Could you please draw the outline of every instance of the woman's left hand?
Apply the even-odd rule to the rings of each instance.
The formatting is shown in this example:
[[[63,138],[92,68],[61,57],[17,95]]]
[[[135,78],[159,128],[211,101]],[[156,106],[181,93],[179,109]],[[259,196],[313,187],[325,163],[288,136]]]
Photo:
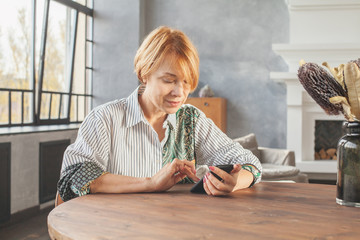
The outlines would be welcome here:
[[[203,180],[204,184],[204,188],[207,194],[217,196],[226,195],[232,192],[237,183],[238,174],[241,169],[241,165],[239,164],[235,164],[233,170],[229,173],[226,172],[216,167],[212,166],[209,167],[210,170],[217,175],[222,178],[222,181],[219,180],[212,174],[210,172],[205,175]]]

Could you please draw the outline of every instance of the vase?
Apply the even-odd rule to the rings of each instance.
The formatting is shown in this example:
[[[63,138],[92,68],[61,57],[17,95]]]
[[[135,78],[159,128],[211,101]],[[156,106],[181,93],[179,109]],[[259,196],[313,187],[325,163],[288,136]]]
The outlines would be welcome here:
[[[336,202],[341,205],[356,207],[360,207],[360,122],[343,122],[343,128],[345,135],[339,140],[337,150],[338,169],[337,176],[337,191]]]

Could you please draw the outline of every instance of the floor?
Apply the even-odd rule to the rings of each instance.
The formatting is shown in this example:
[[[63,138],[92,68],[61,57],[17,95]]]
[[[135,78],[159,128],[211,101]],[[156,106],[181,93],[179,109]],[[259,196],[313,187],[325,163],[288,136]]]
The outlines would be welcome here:
[[[4,228],[0,228],[0,240],[28,240],[32,239],[45,240],[51,240],[48,234],[47,225],[47,217],[52,208],[48,208],[40,213],[39,215],[33,217],[26,220]]]

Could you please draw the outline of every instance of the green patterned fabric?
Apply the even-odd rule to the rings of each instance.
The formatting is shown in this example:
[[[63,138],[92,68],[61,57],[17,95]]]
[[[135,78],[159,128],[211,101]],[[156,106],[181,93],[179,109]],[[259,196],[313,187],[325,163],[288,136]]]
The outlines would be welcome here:
[[[186,159],[190,161],[195,160],[195,127],[197,120],[199,116],[199,111],[195,108],[190,106],[186,106],[180,108],[176,115],[176,131],[169,123],[169,135],[168,139],[163,148],[163,166],[177,158],[181,160]],[[186,177],[182,182],[183,183],[194,182]]]
[[[254,179],[252,183],[250,184],[249,188],[253,186],[254,185],[256,181],[261,175],[260,171],[253,165],[251,164],[244,164],[243,166],[242,164],[242,169],[246,170],[252,173],[254,177]]]
[[[73,198],[84,195],[90,193],[90,185],[93,180],[97,178],[106,173],[98,166],[92,162],[86,162],[72,165],[65,170],[60,179],[58,183],[57,188],[61,197],[63,201],[67,201]]]
[[[199,112],[195,107],[186,106],[178,110],[176,114],[176,120],[177,118],[176,127],[176,132],[170,124],[169,127],[169,137],[163,148],[163,166],[177,158],[181,160],[186,159],[190,161],[195,159],[195,128],[196,122],[199,116]]]

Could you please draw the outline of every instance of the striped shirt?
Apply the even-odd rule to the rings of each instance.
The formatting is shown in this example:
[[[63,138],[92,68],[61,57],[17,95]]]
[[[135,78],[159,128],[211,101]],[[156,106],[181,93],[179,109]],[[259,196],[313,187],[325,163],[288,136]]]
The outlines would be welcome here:
[[[165,138],[160,142],[157,134],[145,117],[138,101],[138,88],[127,98],[113,101],[93,109],[84,120],[79,129],[76,141],[65,150],[58,188],[60,195],[64,201],[89,193],[89,186],[92,181],[106,172],[133,177],[153,177],[166,163],[171,162],[174,158],[191,160],[195,159],[196,166],[206,165],[211,166],[240,163],[244,169],[252,172],[254,176],[254,184],[260,181],[261,175],[261,166],[259,161],[250,151],[243,148],[224,134],[202,111],[191,105],[185,104],[174,114],[169,114],[163,124],[165,131]]]

